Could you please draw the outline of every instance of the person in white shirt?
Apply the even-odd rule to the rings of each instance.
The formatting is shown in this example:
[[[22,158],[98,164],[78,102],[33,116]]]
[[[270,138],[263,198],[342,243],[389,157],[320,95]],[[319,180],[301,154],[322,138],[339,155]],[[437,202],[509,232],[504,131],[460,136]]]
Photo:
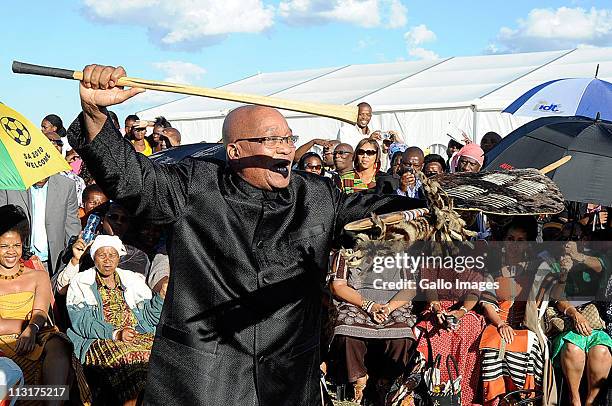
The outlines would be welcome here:
[[[342,125],[338,132],[337,139],[354,147],[358,144],[361,139],[371,137],[373,132],[369,126],[372,116],[372,108],[367,102],[362,102],[357,105],[358,109],[357,123],[354,125]]]
[[[337,138],[340,142],[346,143],[354,147],[364,138],[371,138],[376,140],[383,153],[381,158],[379,170],[386,171],[389,167],[388,157],[387,156],[388,148],[393,142],[404,143],[403,137],[396,131],[391,130],[383,132],[380,130],[373,130],[370,125],[372,117],[372,108],[367,102],[362,102],[357,105],[358,109],[357,123],[354,125],[342,125],[338,131]]]

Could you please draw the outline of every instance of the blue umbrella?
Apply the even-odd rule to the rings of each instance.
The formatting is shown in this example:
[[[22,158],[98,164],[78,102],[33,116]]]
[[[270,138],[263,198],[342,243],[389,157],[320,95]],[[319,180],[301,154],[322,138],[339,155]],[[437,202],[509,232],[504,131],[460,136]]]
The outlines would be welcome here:
[[[555,116],[580,116],[596,118],[598,112],[601,119],[612,120],[612,83],[595,78],[569,78],[550,81],[537,86],[523,94],[503,111],[512,114],[537,118]]]

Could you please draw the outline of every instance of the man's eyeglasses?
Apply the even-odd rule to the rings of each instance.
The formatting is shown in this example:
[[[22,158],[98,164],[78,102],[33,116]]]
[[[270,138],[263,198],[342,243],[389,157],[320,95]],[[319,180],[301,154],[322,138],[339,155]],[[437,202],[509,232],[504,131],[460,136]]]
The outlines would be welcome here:
[[[352,152],[348,151],[334,151],[333,154],[333,156],[340,156],[345,157],[352,154]]]
[[[362,155],[373,156],[377,155],[377,151],[375,150],[368,150],[358,149],[357,151],[357,155]]]
[[[251,138],[245,138],[236,140],[235,142],[244,141],[255,142],[263,144],[263,146],[269,148],[273,148],[278,146],[284,143],[286,143],[291,146],[295,145],[299,138],[296,134],[291,136],[284,137],[276,136],[267,137]]]
[[[59,140],[50,140],[53,144],[59,146],[64,146],[63,141]]]

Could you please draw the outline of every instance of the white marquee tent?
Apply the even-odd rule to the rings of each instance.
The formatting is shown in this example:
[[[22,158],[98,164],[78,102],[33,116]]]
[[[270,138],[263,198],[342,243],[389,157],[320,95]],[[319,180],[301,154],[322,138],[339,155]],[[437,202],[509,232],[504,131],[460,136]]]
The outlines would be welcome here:
[[[570,77],[592,77],[599,63],[599,78],[612,82],[612,48],[580,48],[571,50],[515,54],[454,57],[432,61],[418,61],[357,65],[283,72],[260,73],[220,87],[224,90],[315,102],[353,105],[365,100],[373,106],[374,112],[371,128],[386,130],[399,130],[407,143],[437,150],[436,145],[446,145],[449,139],[446,134],[453,130],[462,129],[477,142],[488,131],[496,131],[503,136],[531,119],[500,112],[524,92],[541,83],[554,79]],[[227,112],[241,104],[214,99],[190,96],[136,113],[145,120],[164,115],[183,134],[183,143],[214,142],[220,139],[222,122]],[[298,113],[283,111],[294,133],[300,136],[300,143],[316,138],[336,138],[341,121]]]

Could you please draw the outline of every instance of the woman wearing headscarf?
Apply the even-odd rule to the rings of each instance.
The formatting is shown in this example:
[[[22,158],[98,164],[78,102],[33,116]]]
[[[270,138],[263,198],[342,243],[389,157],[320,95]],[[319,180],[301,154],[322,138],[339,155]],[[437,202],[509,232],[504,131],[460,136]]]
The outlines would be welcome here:
[[[118,236],[98,235],[89,249],[96,266],[78,274],[71,280],[66,299],[68,312],[72,326],[67,332],[74,343],[76,354],[84,365],[86,373],[97,386],[93,388],[95,404],[128,404],[134,400],[143,389],[146,381],[149,358],[153,342],[153,334],[159,319],[163,302],[161,296],[153,295],[141,274],[118,268],[119,258],[127,252]]]

